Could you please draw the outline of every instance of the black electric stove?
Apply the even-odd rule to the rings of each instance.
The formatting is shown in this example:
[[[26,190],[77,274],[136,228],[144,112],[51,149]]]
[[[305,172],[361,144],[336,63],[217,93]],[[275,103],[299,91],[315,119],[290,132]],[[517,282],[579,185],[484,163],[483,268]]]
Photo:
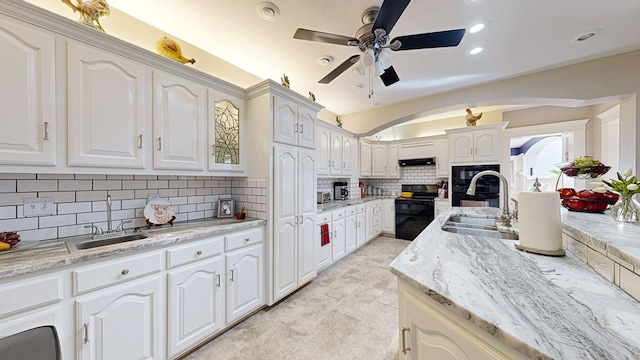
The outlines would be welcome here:
[[[402,184],[402,192],[413,192],[412,198],[397,197],[395,201],[395,213],[396,227],[395,235],[397,239],[414,240],[430,223],[434,218],[434,200],[438,195],[437,189],[434,185],[418,184]]]

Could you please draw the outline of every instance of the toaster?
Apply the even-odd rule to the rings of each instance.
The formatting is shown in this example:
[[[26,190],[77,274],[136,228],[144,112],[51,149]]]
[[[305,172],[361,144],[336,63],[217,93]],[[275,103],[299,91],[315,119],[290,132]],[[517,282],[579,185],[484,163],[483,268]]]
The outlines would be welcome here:
[[[320,204],[326,203],[330,201],[331,196],[330,192],[317,191],[317,203]]]

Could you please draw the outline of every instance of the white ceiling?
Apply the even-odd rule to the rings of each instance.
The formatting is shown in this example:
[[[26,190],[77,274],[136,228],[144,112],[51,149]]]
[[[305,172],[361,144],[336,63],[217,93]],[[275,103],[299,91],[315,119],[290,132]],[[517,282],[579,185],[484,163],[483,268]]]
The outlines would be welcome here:
[[[640,0],[547,0],[525,1],[501,0],[413,0],[391,32],[390,37],[459,28],[468,28],[478,21],[487,21],[486,29],[476,34],[466,33],[458,47],[394,52],[393,64],[401,81],[386,88],[378,78],[373,81],[373,98],[368,98],[368,79],[348,70],[326,86],[316,82],[350,56],[358,53],[358,48],[292,39],[295,29],[302,28],[350,36],[361,26],[361,14],[367,7],[383,5],[381,0],[271,0],[279,7],[280,15],[274,21],[265,21],[258,16],[258,0],[108,0],[110,5],[174,36],[180,38],[261,78],[279,80],[284,72],[289,76],[293,90],[306,95],[310,90],[316,95],[317,101],[333,112],[342,115],[462,87],[632,50],[640,49]],[[573,40],[592,29],[603,29],[597,36],[582,43]],[[331,55],[335,60],[333,64],[322,66],[316,60],[324,55]],[[475,56],[467,55],[468,50],[478,45],[484,46],[485,51]]]

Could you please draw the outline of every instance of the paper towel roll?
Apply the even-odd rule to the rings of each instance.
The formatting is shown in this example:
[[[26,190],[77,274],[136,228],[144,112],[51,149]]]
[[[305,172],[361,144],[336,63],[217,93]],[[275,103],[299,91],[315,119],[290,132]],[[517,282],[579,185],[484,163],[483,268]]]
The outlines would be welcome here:
[[[544,252],[552,252],[562,249],[562,228],[560,210],[560,203],[559,192],[520,192],[518,196],[518,211],[519,243],[521,247],[526,248],[530,251],[541,250]]]

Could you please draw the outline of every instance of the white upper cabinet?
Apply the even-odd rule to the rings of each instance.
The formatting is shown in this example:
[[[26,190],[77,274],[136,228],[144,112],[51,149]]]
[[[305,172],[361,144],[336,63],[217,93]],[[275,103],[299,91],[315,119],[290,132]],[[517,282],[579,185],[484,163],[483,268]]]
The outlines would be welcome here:
[[[360,140],[360,177],[370,177],[372,174],[372,151],[371,144]]]
[[[139,169],[145,167],[144,144],[147,139],[145,126],[150,120],[148,105],[151,101],[146,67],[141,64],[101,50],[77,43],[68,42],[68,127],[69,131],[68,148],[70,166],[85,166],[130,168]]]
[[[316,150],[318,163],[318,170],[317,175],[321,176],[336,175],[351,175],[352,171],[352,167],[356,141],[353,135],[341,131],[336,129],[334,130],[324,125],[318,125],[316,130],[317,132],[317,146]]]
[[[399,159],[405,160],[410,159],[425,158],[432,157],[436,156],[436,142],[432,140],[420,140],[418,141],[410,141],[404,142],[399,145],[398,155]]]
[[[43,165],[52,166],[56,164],[55,129],[56,104],[55,77],[55,35],[42,30],[24,26],[0,15],[0,58],[2,62],[0,69],[0,76],[4,85],[0,87],[0,109],[2,109],[2,131],[0,131],[0,164],[15,165]]]
[[[342,175],[351,175],[353,170],[353,166],[355,154],[357,151],[356,145],[357,143],[355,139],[347,136],[343,136],[342,149]]]
[[[209,160],[208,165],[210,171],[217,171],[221,173],[228,173],[232,175],[241,175],[246,174],[246,166],[247,159],[246,146],[246,133],[244,117],[244,100],[227,95],[212,89],[208,89],[208,156]]]
[[[199,84],[162,72],[154,72],[154,169],[184,170],[205,170],[204,152],[206,145],[206,88]]]
[[[315,132],[316,116],[317,112],[300,106],[295,102],[275,95],[273,98],[274,103],[273,140],[276,142],[316,149],[316,136]]]
[[[399,160],[398,152],[399,150],[399,144],[392,143],[387,146],[387,176],[391,178],[400,178],[400,172],[398,160]]]
[[[372,156],[371,165],[372,163],[371,176],[374,177],[387,177],[387,144],[378,144],[374,143],[372,146]]]
[[[332,132],[331,137],[330,156],[331,160],[330,173],[338,175],[343,173],[342,172],[343,163],[342,158],[342,149],[343,143],[341,134]]]
[[[506,126],[506,123],[498,123],[463,129],[446,130],[449,136],[449,158],[451,163],[492,163],[499,162],[500,137],[502,129]]]
[[[317,130],[317,146],[316,150],[317,168],[317,175],[329,175],[331,166],[331,131],[327,128],[322,126],[318,126],[316,132]]]
[[[436,158],[436,176],[443,178],[449,176],[449,170],[450,166],[448,153],[449,151],[449,146],[448,141],[445,137],[445,139],[438,139],[436,142],[437,153]]]

